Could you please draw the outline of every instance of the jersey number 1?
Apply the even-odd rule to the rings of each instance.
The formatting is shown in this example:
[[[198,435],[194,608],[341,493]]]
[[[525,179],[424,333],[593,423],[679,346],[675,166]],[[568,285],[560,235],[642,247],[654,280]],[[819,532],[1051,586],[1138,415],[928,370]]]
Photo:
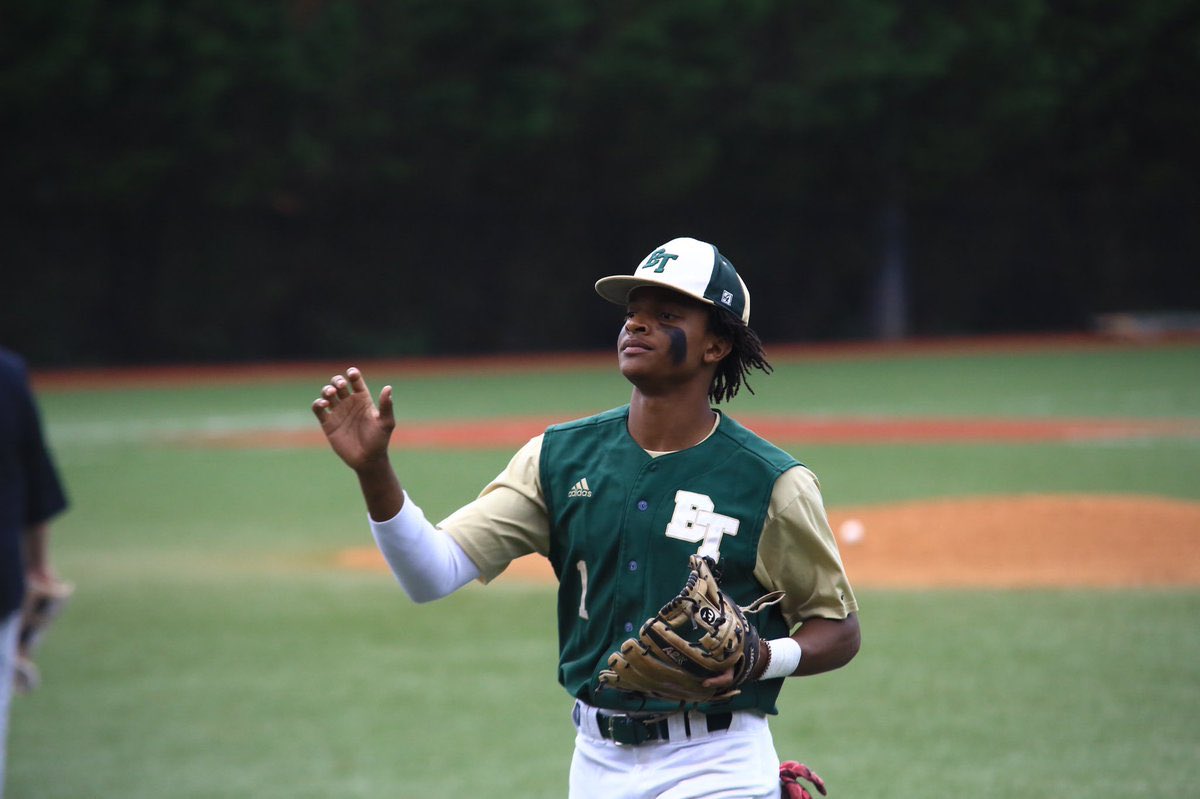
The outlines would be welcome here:
[[[588,612],[586,606],[586,599],[588,582],[587,566],[585,560],[578,560],[576,567],[580,574],[581,586],[581,593],[579,609],[579,617],[585,620],[589,618]]]

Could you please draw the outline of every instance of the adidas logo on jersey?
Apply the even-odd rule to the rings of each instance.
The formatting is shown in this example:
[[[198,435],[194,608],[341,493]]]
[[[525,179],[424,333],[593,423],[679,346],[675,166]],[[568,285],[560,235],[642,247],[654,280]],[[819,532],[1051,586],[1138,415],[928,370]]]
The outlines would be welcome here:
[[[568,493],[568,498],[581,497],[591,497],[593,493],[589,486],[586,477],[576,483],[570,490]]]

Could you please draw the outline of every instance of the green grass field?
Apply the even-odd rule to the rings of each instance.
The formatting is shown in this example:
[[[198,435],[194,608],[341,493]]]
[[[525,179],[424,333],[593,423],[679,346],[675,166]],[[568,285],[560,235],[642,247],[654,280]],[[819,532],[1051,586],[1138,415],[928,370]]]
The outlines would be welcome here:
[[[42,410],[74,505],[55,525],[53,549],[60,571],[78,585],[75,599],[38,652],[44,686],[14,703],[9,748],[9,796],[19,799],[210,797],[563,797],[572,742],[569,699],[556,683],[552,588],[512,583],[471,587],[437,603],[414,607],[388,576],[336,568],[337,551],[371,544],[354,479],[329,452],[316,449],[220,449],[182,444],[179,436],[216,430],[285,429],[313,425],[308,406],[328,374],[249,385],[212,382],[185,388],[58,390],[41,394]],[[890,591],[859,589],[865,646],[845,670],[788,683],[774,727],[779,754],[807,761],[826,778],[834,799],[911,795],[932,798],[1200,797],[1200,586],[1186,590]],[[1165,346],[832,358],[779,362],[776,375],[752,381],[759,395],[739,397],[731,412],[890,416],[1134,417],[1200,420],[1200,346]],[[830,506],[941,496],[1059,491],[1143,493],[1200,501],[1200,439],[1142,439],[1037,444],[785,445],[819,473]],[[587,368],[507,374],[367,375],[375,388],[394,381],[402,419],[432,420],[521,414],[579,416],[627,401],[629,390],[612,368]],[[409,490],[434,519],[467,500],[508,460],[509,450],[411,451],[394,455]]]

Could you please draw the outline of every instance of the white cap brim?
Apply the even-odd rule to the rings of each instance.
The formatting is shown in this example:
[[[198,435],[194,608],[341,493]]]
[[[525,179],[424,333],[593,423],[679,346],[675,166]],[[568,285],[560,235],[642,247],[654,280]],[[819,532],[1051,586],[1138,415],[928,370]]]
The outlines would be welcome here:
[[[615,304],[624,305],[628,303],[629,296],[635,289],[645,287],[660,287],[687,296],[709,305],[713,304],[702,295],[683,290],[675,284],[662,280],[657,280],[647,277],[624,275],[618,275],[602,278],[596,282],[595,289],[601,297]]]
[[[663,288],[692,298],[704,304],[718,308],[722,307],[703,295],[685,291],[675,284],[649,278],[626,275],[603,277],[595,283],[595,291],[604,299],[615,304],[624,306],[628,304],[630,295],[635,289],[649,286]],[[748,323],[749,311],[749,293],[739,274],[738,279],[743,288],[746,303],[741,318],[744,323]]]

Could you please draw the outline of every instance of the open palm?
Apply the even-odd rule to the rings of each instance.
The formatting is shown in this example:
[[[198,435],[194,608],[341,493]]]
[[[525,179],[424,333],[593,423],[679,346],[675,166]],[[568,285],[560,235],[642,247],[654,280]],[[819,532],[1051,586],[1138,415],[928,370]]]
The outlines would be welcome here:
[[[358,470],[386,457],[389,440],[395,425],[393,410],[391,385],[382,390],[378,407],[374,403],[361,372],[353,367],[348,369],[345,376],[337,375],[322,389],[320,397],[311,406],[332,449],[352,469]]]

